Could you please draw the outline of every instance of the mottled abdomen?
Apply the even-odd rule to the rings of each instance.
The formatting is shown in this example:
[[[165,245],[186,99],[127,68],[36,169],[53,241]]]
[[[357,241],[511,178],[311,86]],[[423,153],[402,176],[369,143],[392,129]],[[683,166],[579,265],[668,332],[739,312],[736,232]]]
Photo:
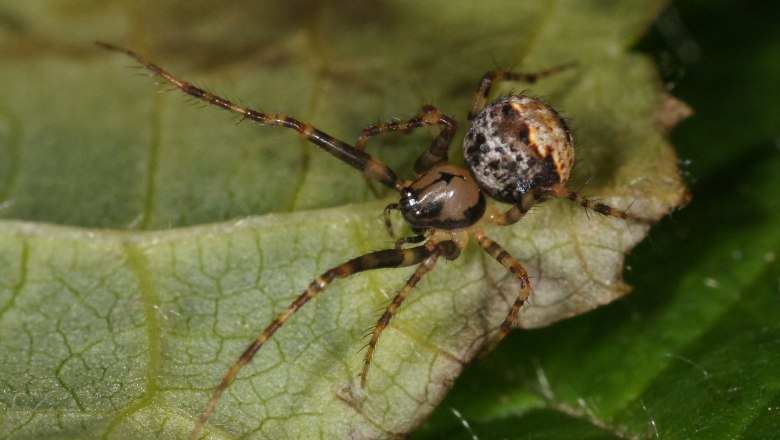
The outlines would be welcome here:
[[[573,165],[574,155],[573,139],[564,121],[554,109],[536,98],[521,95],[501,98],[486,106],[474,119],[464,141],[464,156],[470,170],[482,190],[495,199],[507,203],[518,203],[522,196],[536,188],[567,181]]]

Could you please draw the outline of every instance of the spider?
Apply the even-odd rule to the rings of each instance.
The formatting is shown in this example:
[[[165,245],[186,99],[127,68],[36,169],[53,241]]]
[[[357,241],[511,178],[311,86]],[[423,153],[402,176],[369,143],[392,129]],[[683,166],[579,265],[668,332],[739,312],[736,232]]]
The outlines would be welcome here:
[[[415,234],[397,239],[393,248],[370,252],[338,265],[322,273],[267,326],[245,350],[223,378],[211,396],[188,438],[195,439],[204,426],[222,394],[245,366],[277,330],[305,304],[323,291],[336,279],[375,269],[417,266],[378,319],[367,345],[363,364],[359,375],[361,388],[365,387],[372,358],[381,334],[410,292],[424,276],[432,270],[439,259],[456,260],[470,240],[474,240],[486,253],[509,271],[519,284],[519,292],[505,318],[485,350],[489,353],[507,335],[532,292],[528,274],[524,267],[501,246],[484,233],[482,222],[509,226],[519,221],[534,205],[552,198],[564,198],[603,215],[643,223],[652,221],[582,196],[566,187],[573,166],[574,156],[573,138],[564,120],[553,108],[537,98],[522,94],[507,95],[488,103],[488,96],[495,81],[520,81],[530,83],[573,66],[569,64],[534,73],[522,73],[505,70],[491,70],[481,78],[468,115],[471,126],[464,139],[463,148],[467,169],[448,163],[448,154],[458,123],[431,105],[423,105],[416,117],[369,126],[362,130],[356,144],[352,145],[331,136],[313,126],[283,114],[269,114],[243,107],[176,77],[134,51],[98,41],[100,47],[128,55],[153,73],[189,95],[263,125],[292,129],[303,138],[361,172],[369,182],[375,181],[399,193],[399,201],[384,208],[384,221],[388,234],[394,239],[391,216],[397,210]],[[402,179],[382,161],[365,152],[369,138],[392,132],[407,132],[420,127],[437,127],[438,131],[430,145],[414,163],[415,180]],[[487,197],[513,206],[504,212],[487,206]]]

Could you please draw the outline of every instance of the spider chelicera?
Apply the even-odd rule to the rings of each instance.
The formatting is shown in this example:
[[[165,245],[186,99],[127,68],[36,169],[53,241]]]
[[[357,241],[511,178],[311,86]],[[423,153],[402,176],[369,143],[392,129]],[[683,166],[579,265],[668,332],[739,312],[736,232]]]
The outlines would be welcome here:
[[[468,170],[448,163],[448,153],[458,122],[429,105],[423,106],[416,117],[365,127],[354,146],[337,139],[308,124],[283,114],[266,114],[236,104],[178,78],[133,51],[98,41],[99,46],[129,55],[151,71],[189,95],[263,125],[292,129],[305,139],[361,172],[369,182],[376,181],[398,192],[400,201],[388,205],[384,211],[385,226],[392,238],[393,232],[390,217],[393,211],[399,211],[415,235],[398,239],[394,248],[367,253],[332,268],[317,276],[305,290],[265,328],[245,350],[223,378],[205,407],[189,438],[194,439],[203,428],[220,397],[240,371],[275,332],[302,306],[328,287],[333,280],[373,269],[417,266],[411,276],[396,294],[377,322],[366,348],[365,358],[359,375],[361,387],[365,387],[371,361],[380,336],[407,296],[424,275],[432,270],[439,259],[455,260],[472,238],[489,255],[506,268],[520,285],[517,297],[485,351],[494,349],[515,324],[521,309],[531,295],[531,286],[525,268],[501,246],[484,233],[482,221],[504,226],[516,223],[535,205],[550,198],[564,198],[603,215],[644,223],[649,220],[586,198],[566,187],[573,166],[574,150],[573,138],[562,117],[551,107],[539,99],[522,94],[503,97],[487,104],[487,99],[494,81],[520,81],[529,83],[571,67],[566,65],[535,73],[523,73],[500,70],[490,71],[481,78],[468,117],[471,127],[465,137],[463,148]],[[438,127],[438,132],[427,149],[418,157],[414,166],[415,180],[401,179],[383,162],[365,152],[367,142],[371,137],[390,132],[406,132],[419,127]],[[513,206],[503,213],[486,206],[486,196]],[[403,245],[423,243],[410,248]]]

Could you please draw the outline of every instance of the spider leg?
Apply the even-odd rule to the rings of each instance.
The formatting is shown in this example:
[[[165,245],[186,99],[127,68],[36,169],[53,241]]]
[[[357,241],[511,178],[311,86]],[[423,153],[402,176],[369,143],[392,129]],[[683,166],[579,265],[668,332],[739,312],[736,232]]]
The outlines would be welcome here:
[[[636,223],[651,224],[656,223],[652,219],[640,217],[626,211],[618,209],[603,203],[588,199],[578,193],[567,188],[562,183],[551,187],[550,194],[555,197],[568,199],[582,206],[587,209],[591,210],[603,215],[619,218]]]
[[[365,151],[368,140],[372,137],[391,132],[401,132],[406,134],[417,128],[424,127],[439,127],[428,149],[423,152],[417,159],[414,166],[415,173],[419,175],[436,165],[447,160],[448,151],[457,128],[457,121],[443,114],[432,105],[423,105],[419,111],[416,117],[405,120],[387,122],[366,127],[361,132],[356,147],[359,151]],[[376,194],[376,190],[369,180],[369,188]]]
[[[498,81],[517,81],[532,84],[541,78],[553,75],[576,65],[576,63],[568,63],[538,72],[530,73],[513,72],[508,70],[493,70],[485,73],[481,79],[473,100],[472,106],[467,118],[471,120],[485,107],[493,82]]]
[[[528,211],[523,209],[520,205],[514,205],[513,207],[504,212],[500,212],[492,210],[494,212],[489,213],[486,220],[496,225],[505,226],[512,225],[521,219]]]
[[[534,205],[552,197],[568,199],[582,206],[587,210],[591,210],[603,215],[614,217],[637,223],[650,224],[655,223],[654,220],[637,216],[624,210],[617,209],[606,204],[589,199],[576,192],[569,189],[563,184],[557,184],[550,187],[542,188],[538,188],[526,194],[522,197],[521,201],[503,213],[494,211],[486,216],[486,220],[492,223],[503,226],[513,224],[520,220]]]
[[[429,148],[418,157],[414,169],[417,174],[421,174],[434,166],[447,160],[448,150],[457,129],[457,120],[444,115],[432,105],[423,105],[416,117],[407,120],[393,121],[367,127],[362,130],[356,147],[364,152],[369,138],[382,134],[396,131],[407,132],[419,127],[439,127],[439,131],[434,137]]]
[[[152,72],[172,84],[185,93],[207,103],[221,108],[266,126],[282,127],[292,129],[309,142],[316,145],[337,158],[360,171],[368,178],[373,179],[397,191],[401,190],[407,183],[404,179],[400,179],[385,163],[348,144],[329,135],[310,125],[283,114],[267,114],[248,108],[240,106],[224,98],[220,97],[180,79],[156,65],[141,55],[128,49],[101,42],[95,42],[101,47],[128,55]]]
[[[502,213],[494,210],[486,216],[486,220],[494,224],[502,226],[512,225],[518,221],[535,205],[545,199],[546,193],[543,189],[537,188],[523,195],[520,201],[513,206],[513,207]]]
[[[429,255],[421,262],[402,288],[398,292],[379,319],[375,327],[370,340],[367,345],[363,366],[359,375],[361,388],[365,388],[366,379],[373,355],[380,336],[389,323],[391,319],[410,292],[425,274],[431,271],[440,257],[444,257],[451,260],[457,258],[461,250],[456,241],[444,241],[436,243],[430,241],[423,247],[428,247],[433,245]]]
[[[510,331],[516,322],[521,309],[530,296],[532,289],[528,278],[528,274],[524,267],[501,246],[497,243],[488,237],[483,232],[480,231],[473,233],[475,239],[485,251],[489,255],[505,267],[520,283],[520,290],[510,310],[501,325],[498,332],[493,339],[485,351],[485,353],[492,351]]]
[[[327,288],[334,279],[346,277],[364,271],[382,268],[404,267],[416,264],[428,259],[438,248],[431,249],[425,245],[412,248],[404,249],[389,249],[372,252],[348,261],[330,269],[314,279],[307,289],[300,295],[267,326],[245,350],[223,378],[206,405],[196,425],[189,435],[189,440],[194,440],[205,424],[216,405],[219,398],[246,364],[250,362],[256,353],[275,332],[296,312],[306,303]]]
[[[427,238],[425,234],[416,235],[399,238],[395,243],[395,248],[401,248],[405,244],[410,244],[419,243],[423,241]]]

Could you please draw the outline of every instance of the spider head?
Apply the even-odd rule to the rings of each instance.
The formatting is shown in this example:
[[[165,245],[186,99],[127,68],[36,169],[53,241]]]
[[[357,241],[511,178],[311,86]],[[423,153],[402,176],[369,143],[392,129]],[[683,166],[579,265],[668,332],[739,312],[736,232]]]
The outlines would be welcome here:
[[[446,164],[437,166],[423,173],[410,185],[402,190],[399,205],[403,216],[413,228],[431,228],[447,230],[454,230],[464,228],[472,225],[481,219],[485,212],[485,199],[475,180],[467,170],[451,165]]]

